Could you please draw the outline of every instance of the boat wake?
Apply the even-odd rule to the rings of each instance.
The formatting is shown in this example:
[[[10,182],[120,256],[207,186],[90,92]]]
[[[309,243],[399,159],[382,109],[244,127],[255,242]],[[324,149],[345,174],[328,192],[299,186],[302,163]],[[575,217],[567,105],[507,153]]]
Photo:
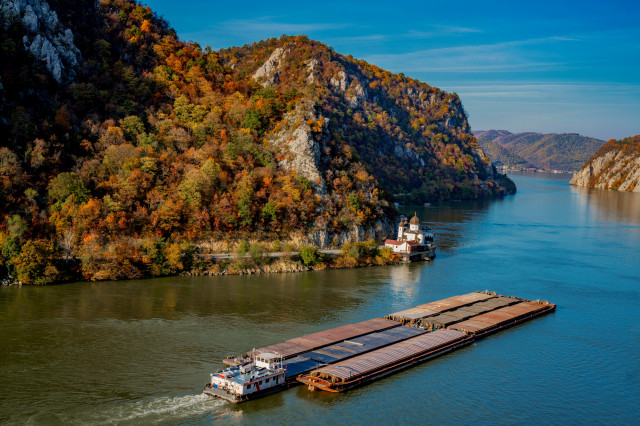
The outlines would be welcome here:
[[[226,403],[203,394],[174,397],[163,397],[123,403],[110,410],[97,412],[88,419],[84,419],[81,423],[102,424],[129,424],[151,423],[155,424],[162,423],[174,423],[180,420],[196,418],[202,416],[206,417],[213,414]]]

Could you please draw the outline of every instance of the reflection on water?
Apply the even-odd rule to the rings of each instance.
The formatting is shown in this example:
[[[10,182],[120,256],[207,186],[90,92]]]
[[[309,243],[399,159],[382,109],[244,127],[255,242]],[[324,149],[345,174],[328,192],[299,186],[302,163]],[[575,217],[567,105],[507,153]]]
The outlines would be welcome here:
[[[566,176],[514,175],[519,194],[502,200],[444,203],[426,207],[406,207],[404,214],[417,216],[434,228],[439,248],[435,261],[395,266],[289,274],[212,277],[180,277],[118,282],[79,283],[47,287],[0,288],[0,423],[112,424],[309,423],[421,423],[428,412],[428,423],[584,423],[596,421],[624,424],[637,422],[640,375],[640,289],[637,278],[640,267],[640,195],[568,187]],[[235,407],[198,394],[209,373],[222,366],[222,357],[328,328],[381,316],[435,300],[480,289],[488,289],[535,299],[544,298],[559,304],[556,313],[493,336],[466,348],[343,395],[311,394],[301,387]]]
[[[396,291],[404,293],[405,296],[412,298],[416,295],[419,287],[421,273],[423,269],[422,267],[416,267],[415,264],[404,264],[391,268],[389,271],[389,283]]]
[[[503,199],[489,200],[471,200],[436,203],[426,206],[400,206],[401,213],[411,217],[415,212],[423,223],[425,223],[433,229],[438,256],[442,257],[454,253],[457,249],[466,244],[472,236],[473,231],[470,225],[485,221],[492,210],[500,209],[502,205],[513,202],[513,197],[507,197]]]
[[[640,225],[640,193],[632,193],[572,186],[570,190],[587,215],[592,212],[598,216],[600,221],[609,222],[624,221],[636,225]]]
[[[354,270],[309,272],[308,273],[210,277],[174,277],[116,282],[99,282],[36,288],[1,288],[0,321],[57,318],[72,318],[85,321],[102,319],[135,320],[158,318],[173,320],[187,313],[200,316],[213,314],[219,317],[237,317],[257,321],[292,322],[304,315],[310,322],[325,318],[328,313],[339,307],[352,306],[356,309],[359,300],[350,293],[367,286],[383,285],[381,282],[362,283],[361,274]],[[342,284],[337,292],[334,284],[337,278]]]

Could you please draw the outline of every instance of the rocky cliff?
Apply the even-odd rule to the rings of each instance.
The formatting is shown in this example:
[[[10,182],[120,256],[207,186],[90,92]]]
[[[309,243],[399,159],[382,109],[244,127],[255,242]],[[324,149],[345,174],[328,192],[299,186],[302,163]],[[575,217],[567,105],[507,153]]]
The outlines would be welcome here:
[[[285,118],[285,125],[277,127],[276,134],[268,137],[280,147],[287,140],[287,159],[283,162],[307,177],[320,189],[325,188],[330,192],[339,169],[347,164],[363,164],[367,172],[375,177],[378,183],[400,201],[421,203],[434,200],[489,197],[509,193],[514,187],[496,173],[491,161],[471,134],[466,113],[458,96],[402,75],[393,74],[365,62],[337,53],[324,44],[299,36],[273,39],[221,51],[222,59],[237,72],[251,75],[252,80],[280,92],[294,91],[301,94],[304,108],[298,107]],[[310,139],[309,132],[316,134]]]
[[[39,258],[37,274],[55,280],[55,261],[64,255],[83,259],[77,270],[85,277],[131,277],[168,274],[182,269],[180,251],[204,242],[249,239],[268,241],[310,241],[321,247],[340,246],[343,242],[395,235],[396,203],[421,203],[438,200],[498,197],[516,191],[510,179],[498,174],[472,135],[459,96],[339,53],[305,36],[286,36],[219,51],[181,40],[167,22],[148,7],[132,0],[0,0],[0,201],[0,274],[32,269],[29,260]]]
[[[79,50],[74,43],[74,33],[60,21],[56,12],[52,10],[48,2],[44,0],[0,0],[0,16],[5,31],[15,21],[20,22],[25,30],[22,40],[23,49],[34,55],[36,60],[42,61],[55,80],[60,83],[66,78],[72,78],[75,74],[75,70],[82,58]]]
[[[633,192],[640,192],[640,135],[618,141],[612,139],[602,146],[584,165],[581,170],[574,174],[570,183],[574,185],[602,189],[609,189]]]

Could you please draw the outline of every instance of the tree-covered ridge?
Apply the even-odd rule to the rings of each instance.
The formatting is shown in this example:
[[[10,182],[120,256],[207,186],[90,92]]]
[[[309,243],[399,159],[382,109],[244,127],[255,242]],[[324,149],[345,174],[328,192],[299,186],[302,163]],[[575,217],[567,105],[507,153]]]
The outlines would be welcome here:
[[[335,234],[360,226],[368,227],[395,214],[391,193],[410,193],[415,200],[477,197],[504,193],[499,183],[489,177],[493,169],[471,151],[478,145],[469,134],[464,111],[457,96],[338,54],[303,36],[274,39],[218,52],[179,40],[169,25],[149,8],[128,0],[50,2],[62,22],[72,30],[83,61],[59,84],[41,63],[21,47],[24,25],[18,18],[0,26],[0,80],[2,84],[0,110],[0,242],[2,275],[10,274],[24,282],[49,281],[66,278],[59,258],[78,258],[72,267],[85,278],[98,279],[164,275],[190,268],[195,247],[205,241],[246,238],[279,240],[320,228]],[[287,147],[274,144],[274,135],[286,135],[291,122],[322,148],[316,164],[324,187],[289,165]],[[272,85],[252,76],[279,46],[289,49]],[[309,103],[311,110],[300,114]]]
[[[491,130],[487,131],[474,131],[475,137],[482,137],[490,140],[532,164],[539,169],[564,171],[569,172],[578,170],[590,155],[602,145],[603,141],[574,133],[544,134],[532,132],[512,133],[502,130]]]
[[[616,150],[631,156],[635,155],[640,154],[640,135],[634,135],[636,136],[627,137],[619,140],[611,139],[602,145],[590,158],[587,163],[592,161],[597,158],[603,156],[609,152]]]
[[[535,168],[537,167],[495,142],[491,140],[476,136],[483,150],[496,166],[505,166],[513,168],[524,169]]]
[[[410,194],[411,200],[420,202],[454,198],[477,198],[502,191],[488,160],[477,153],[481,150],[475,138],[471,135],[466,114],[457,95],[443,91],[400,74],[393,74],[361,60],[339,54],[324,44],[299,36],[267,40],[221,51],[222,60],[247,76],[254,75],[276,51],[281,50],[276,71],[257,80],[281,90],[296,90],[315,100],[327,121],[332,137],[340,143],[345,143],[376,179],[386,188],[396,194]]]

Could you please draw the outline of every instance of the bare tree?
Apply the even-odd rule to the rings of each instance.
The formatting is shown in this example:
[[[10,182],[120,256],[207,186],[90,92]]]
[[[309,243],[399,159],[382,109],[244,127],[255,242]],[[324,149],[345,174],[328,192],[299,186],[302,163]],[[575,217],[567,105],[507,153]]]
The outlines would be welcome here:
[[[65,261],[68,261],[69,258],[73,249],[76,235],[75,229],[69,228],[64,231],[61,238],[60,243],[61,248],[65,251]]]

